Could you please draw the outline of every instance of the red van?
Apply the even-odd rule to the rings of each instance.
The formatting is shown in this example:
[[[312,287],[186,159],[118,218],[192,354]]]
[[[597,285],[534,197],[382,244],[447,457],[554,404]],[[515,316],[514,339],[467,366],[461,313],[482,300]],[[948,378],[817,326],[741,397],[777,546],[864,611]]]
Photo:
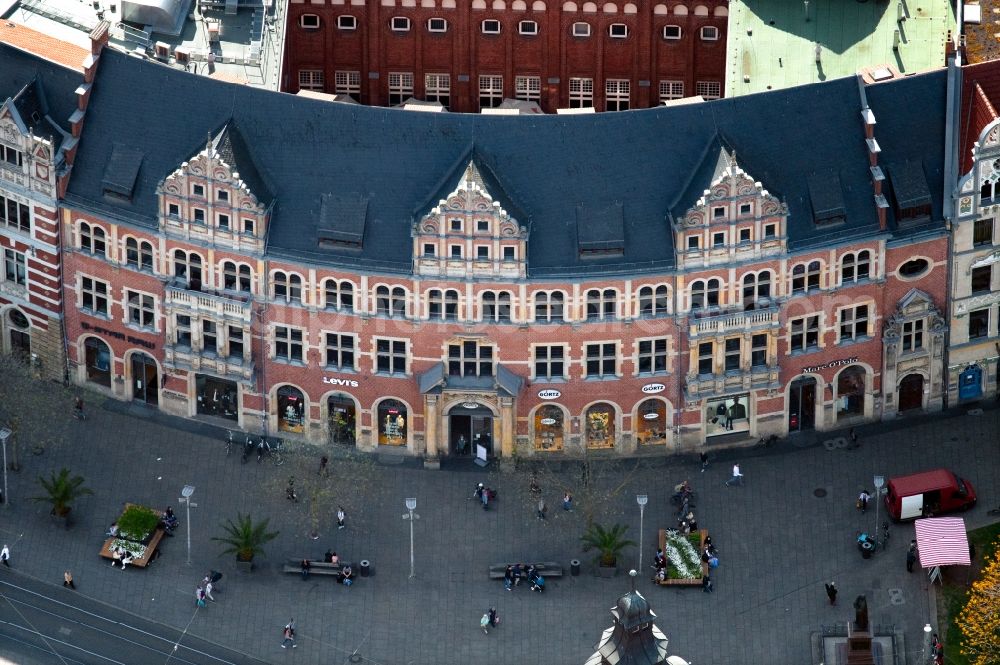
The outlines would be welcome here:
[[[887,493],[884,498],[888,512],[894,520],[906,520],[968,509],[975,505],[977,499],[974,488],[970,482],[945,469],[935,470],[889,479],[887,485]]]

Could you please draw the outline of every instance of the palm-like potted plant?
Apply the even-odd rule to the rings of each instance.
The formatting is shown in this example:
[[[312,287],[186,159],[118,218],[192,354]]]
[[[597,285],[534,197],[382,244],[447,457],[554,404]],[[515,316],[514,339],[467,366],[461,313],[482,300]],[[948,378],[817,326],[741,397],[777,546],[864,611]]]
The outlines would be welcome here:
[[[52,472],[49,479],[38,476],[38,483],[46,494],[30,498],[31,500],[51,504],[50,514],[56,519],[64,521],[65,526],[69,529],[70,523],[69,517],[73,502],[80,497],[93,494],[92,490],[83,486],[84,480],[83,476],[71,476],[69,469],[62,467],[58,473]]]
[[[259,522],[253,522],[252,515],[248,514],[238,514],[236,521],[228,520],[221,525],[226,535],[211,538],[228,546],[221,554],[235,554],[238,567],[243,568],[248,571],[252,570],[255,557],[264,555],[263,546],[278,536],[279,532],[267,531],[269,520],[265,519]]]
[[[625,525],[617,524],[607,528],[596,522],[589,525],[581,540],[584,545],[584,551],[597,550],[599,555],[594,560],[598,564],[597,575],[603,577],[610,577],[615,575],[617,571],[617,559],[626,547],[635,546],[635,542],[624,537],[628,527]]]

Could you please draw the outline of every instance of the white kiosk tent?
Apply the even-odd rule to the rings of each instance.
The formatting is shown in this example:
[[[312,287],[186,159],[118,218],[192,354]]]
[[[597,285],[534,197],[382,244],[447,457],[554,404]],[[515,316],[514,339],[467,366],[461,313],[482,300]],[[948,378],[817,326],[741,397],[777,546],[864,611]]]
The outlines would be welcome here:
[[[970,565],[971,561],[964,519],[951,517],[947,518],[935,518],[917,519],[914,524],[921,568],[932,569],[929,574],[932,581],[940,578],[940,566],[953,565]]]

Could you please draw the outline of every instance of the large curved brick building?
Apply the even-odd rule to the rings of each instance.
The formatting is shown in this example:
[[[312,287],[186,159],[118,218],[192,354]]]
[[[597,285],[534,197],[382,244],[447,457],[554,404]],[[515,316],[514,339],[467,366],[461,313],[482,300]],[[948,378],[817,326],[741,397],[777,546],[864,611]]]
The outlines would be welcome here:
[[[334,104],[211,81],[105,50],[80,104],[87,114],[59,220],[69,372],[73,381],[175,414],[368,450],[395,449],[433,460],[482,448],[493,456],[575,453],[593,449],[670,451],[836,427],[941,406],[948,252],[943,200],[946,71],[870,85],[852,78],[737,99],[605,115],[508,117],[420,113]],[[26,72],[36,65],[22,54],[5,60]]]

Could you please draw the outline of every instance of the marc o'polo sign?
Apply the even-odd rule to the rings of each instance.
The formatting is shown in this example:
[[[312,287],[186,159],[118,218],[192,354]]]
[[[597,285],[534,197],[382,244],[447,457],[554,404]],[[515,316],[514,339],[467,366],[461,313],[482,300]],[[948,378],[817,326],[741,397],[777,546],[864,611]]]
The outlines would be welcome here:
[[[652,384],[647,384],[642,387],[641,392],[644,394],[654,394],[659,393],[665,390],[665,385],[661,383],[650,383]]]
[[[561,396],[561,392],[557,390],[553,389],[546,389],[538,392],[538,396],[540,399],[547,400],[557,399]]]

